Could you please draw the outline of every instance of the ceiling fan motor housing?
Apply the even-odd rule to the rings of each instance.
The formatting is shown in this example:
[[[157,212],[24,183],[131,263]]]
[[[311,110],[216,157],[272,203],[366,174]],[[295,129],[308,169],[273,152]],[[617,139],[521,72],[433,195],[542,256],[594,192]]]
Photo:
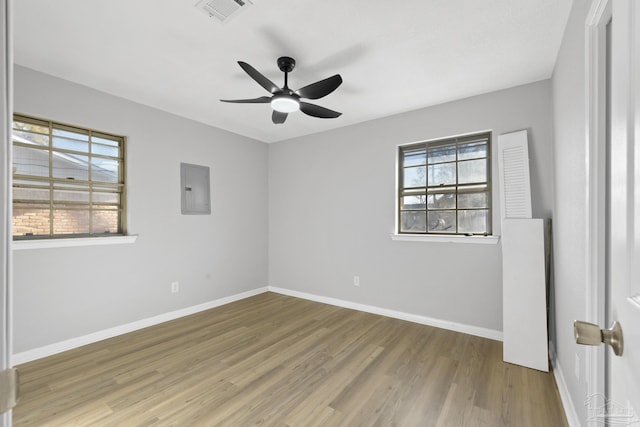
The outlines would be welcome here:
[[[296,63],[294,59],[290,57],[284,56],[279,58],[278,58],[277,62],[279,69],[283,72],[287,73],[293,71],[294,68]]]

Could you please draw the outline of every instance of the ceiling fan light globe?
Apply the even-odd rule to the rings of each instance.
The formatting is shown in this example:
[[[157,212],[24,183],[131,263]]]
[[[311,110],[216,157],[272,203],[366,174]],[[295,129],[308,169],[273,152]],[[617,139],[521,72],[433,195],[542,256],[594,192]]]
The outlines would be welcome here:
[[[299,101],[292,97],[286,96],[272,97],[271,104],[272,108],[276,111],[284,113],[290,113],[299,110],[300,106]]]

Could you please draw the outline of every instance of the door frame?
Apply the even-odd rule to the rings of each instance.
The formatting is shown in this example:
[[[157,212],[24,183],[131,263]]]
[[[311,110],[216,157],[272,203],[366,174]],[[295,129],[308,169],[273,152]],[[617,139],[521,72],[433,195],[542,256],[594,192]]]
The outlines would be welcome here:
[[[0,228],[0,271],[1,275],[0,282],[0,371],[10,368],[12,364],[12,311],[11,286],[12,282],[11,229],[10,213],[11,207],[11,139],[10,134],[11,130],[13,101],[12,97],[13,85],[13,66],[11,20],[12,0],[4,0],[0,6],[1,31],[0,36],[0,61],[2,69],[2,77],[0,81],[0,89],[2,100],[0,106],[0,127],[2,134],[0,161],[0,192],[3,204],[0,213],[0,220],[2,224]],[[8,427],[12,426],[11,411],[0,414],[0,427]]]
[[[605,239],[606,215],[606,146],[604,142],[606,137],[606,25],[612,17],[612,0],[594,0],[587,16],[585,29],[586,51],[586,107],[587,121],[585,154],[586,168],[586,192],[587,210],[586,233],[587,237],[585,307],[585,318],[594,324],[605,325],[606,315]],[[587,393],[585,400],[595,396],[605,396],[605,346],[591,347],[585,347],[585,374]],[[587,419],[588,425],[596,425],[597,419]]]

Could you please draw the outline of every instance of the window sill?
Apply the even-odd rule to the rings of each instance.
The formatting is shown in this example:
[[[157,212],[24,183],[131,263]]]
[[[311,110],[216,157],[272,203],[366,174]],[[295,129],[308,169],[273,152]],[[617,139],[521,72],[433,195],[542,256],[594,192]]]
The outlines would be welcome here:
[[[465,244],[497,244],[499,240],[499,236],[474,236],[452,235],[419,235],[397,234],[391,234],[391,239],[397,241],[428,242],[462,243]]]
[[[131,244],[135,242],[138,236],[136,235],[130,235],[126,236],[97,237],[79,238],[44,239],[38,240],[28,240],[12,241],[12,250],[46,249],[47,248],[73,247],[88,246],[126,244]]]

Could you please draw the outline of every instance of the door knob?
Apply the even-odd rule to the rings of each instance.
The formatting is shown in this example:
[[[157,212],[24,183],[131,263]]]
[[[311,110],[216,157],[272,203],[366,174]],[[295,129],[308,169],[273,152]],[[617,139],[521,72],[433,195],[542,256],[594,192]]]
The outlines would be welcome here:
[[[611,346],[616,356],[621,356],[623,352],[623,338],[622,329],[619,323],[614,321],[610,329],[601,329],[598,325],[582,321],[574,321],[574,333],[577,344],[597,346],[603,343],[605,343]]]

